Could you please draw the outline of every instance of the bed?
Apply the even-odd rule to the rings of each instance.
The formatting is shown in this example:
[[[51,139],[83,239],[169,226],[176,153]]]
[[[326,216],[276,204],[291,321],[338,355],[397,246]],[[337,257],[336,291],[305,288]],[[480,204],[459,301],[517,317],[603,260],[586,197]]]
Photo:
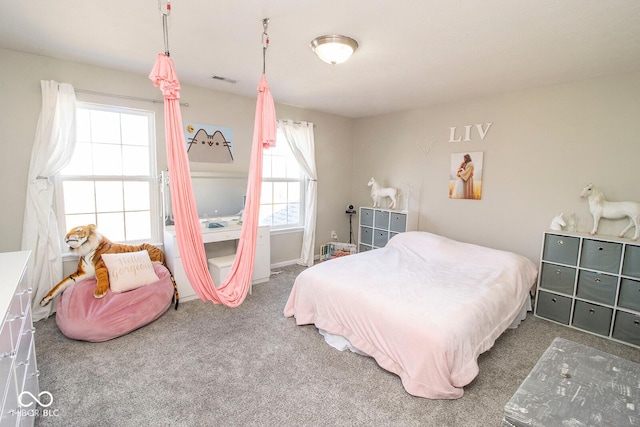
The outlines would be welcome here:
[[[314,324],[328,340],[343,340],[356,351],[373,357],[381,367],[399,376],[406,391],[413,395],[433,399],[455,399],[463,396],[463,388],[478,375],[477,357],[492,347],[495,341],[507,328],[516,326],[531,308],[530,290],[536,285],[537,269],[531,260],[513,253],[460,242],[426,232],[409,232],[395,235],[384,248],[323,262],[303,271],[296,279],[284,309],[284,316],[294,316],[297,325]]]

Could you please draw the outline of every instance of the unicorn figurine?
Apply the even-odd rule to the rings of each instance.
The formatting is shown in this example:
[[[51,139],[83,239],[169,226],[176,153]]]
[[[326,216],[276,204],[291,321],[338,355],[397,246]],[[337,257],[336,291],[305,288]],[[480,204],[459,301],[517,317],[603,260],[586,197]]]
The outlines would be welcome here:
[[[566,223],[563,217],[563,213],[560,213],[552,219],[551,223],[549,228],[554,231],[558,231],[562,230],[565,225],[566,227]]]
[[[371,188],[371,197],[373,201],[373,207],[380,207],[380,200],[386,197],[390,198],[390,203],[389,208],[394,209],[396,205],[397,189],[393,188],[386,188],[382,187],[377,183],[373,177],[369,181],[367,185]]]
[[[603,193],[596,187],[592,184],[588,184],[581,192],[580,197],[587,198],[590,211],[593,217],[594,221],[593,227],[589,234],[594,236],[597,231],[599,222],[601,218],[612,219],[618,219],[629,218],[629,223],[621,232],[618,237],[623,238],[626,232],[635,226],[635,232],[632,238],[633,242],[638,239],[640,232],[640,203],[627,201],[619,202],[613,202],[607,201]]]

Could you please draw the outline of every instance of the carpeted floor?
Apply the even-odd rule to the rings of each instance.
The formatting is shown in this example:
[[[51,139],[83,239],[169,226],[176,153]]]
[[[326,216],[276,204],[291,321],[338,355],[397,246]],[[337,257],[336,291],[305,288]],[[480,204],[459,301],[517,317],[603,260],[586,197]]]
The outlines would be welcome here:
[[[430,400],[411,396],[405,392],[398,377],[379,368],[373,359],[348,352],[340,352],[328,346],[314,326],[296,326],[294,318],[284,318],[282,311],[295,278],[304,267],[290,266],[279,270],[268,283],[255,285],[252,293],[240,307],[234,309],[197,301],[183,303],[177,311],[171,309],[155,322],[125,336],[103,343],[89,343],[70,340],[60,333],[53,317],[36,323],[36,348],[41,390],[52,393],[53,401],[46,416],[42,414],[35,420],[38,426],[414,426],[499,426],[504,406],[554,338],[560,336],[640,363],[640,350],[536,318],[530,314],[517,330],[509,330],[479,359],[480,374],[465,390],[464,397],[456,400]]]

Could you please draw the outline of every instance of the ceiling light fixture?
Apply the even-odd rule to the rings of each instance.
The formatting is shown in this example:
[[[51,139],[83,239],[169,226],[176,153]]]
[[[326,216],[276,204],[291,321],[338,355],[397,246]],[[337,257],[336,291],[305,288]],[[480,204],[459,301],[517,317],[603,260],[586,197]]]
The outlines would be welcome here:
[[[326,35],[315,38],[310,45],[314,53],[323,61],[333,65],[341,63],[347,60],[355,52],[358,47],[357,41],[349,37],[341,35]]]

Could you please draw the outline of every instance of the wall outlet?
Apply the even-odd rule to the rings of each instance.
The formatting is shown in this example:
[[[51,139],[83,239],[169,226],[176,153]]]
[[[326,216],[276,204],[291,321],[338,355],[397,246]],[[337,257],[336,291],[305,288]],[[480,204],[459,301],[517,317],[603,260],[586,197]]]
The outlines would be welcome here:
[[[335,230],[332,230],[331,233],[331,238],[332,240],[336,240],[337,242],[338,238],[337,234]]]

